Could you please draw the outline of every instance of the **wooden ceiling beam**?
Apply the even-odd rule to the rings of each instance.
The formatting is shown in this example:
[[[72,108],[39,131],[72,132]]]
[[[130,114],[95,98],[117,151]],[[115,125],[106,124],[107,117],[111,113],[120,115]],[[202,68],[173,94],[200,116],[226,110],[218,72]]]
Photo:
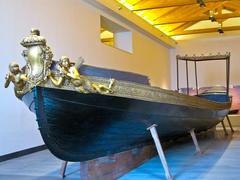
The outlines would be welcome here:
[[[205,15],[200,16],[190,17],[182,19],[171,18],[167,19],[163,19],[157,23],[155,24],[154,25],[154,26],[168,24],[182,23],[191,22],[196,22],[205,20],[209,20],[209,16]],[[215,15],[215,18],[218,19],[225,19],[237,17],[240,17],[240,13],[238,12],[233,12],[235,13],[223,14],[219,14]]]
[[[224,10],[225,9],[233,12],[236,11],[236,7],[232,7],[228,5],[223,5]]]
[[[233,0],[228,2],[225,4],[230,5],[236,8],[237,9],[239,9],[240,7],[240,3],[237,1]]]
[[[172,29],[170,30],[172,31],[168,31],[169,33],[174,34],[177,32],[181,32],[185,30],[187,28],[195,24],[197,22],[187,22],[185,23],[184,23],[181,25]],[[220,4],[216,4],[210,7],[206,8],[202,8],[199,13],[203,14],[209,11],[209,9],[217,8],[222,7],[222,3]]]
[[[172,34],[174,34],[174,32],[180,32],[185,31],[183,30],[195,24],[195,22],[189,22],[184,24],[183,24],[175,28],[170,31],[168,31]]]
[[[140,3],[146,2],[148,0],[140,0],[135,3],[131,5],[134,6],[135,6],[139,4]]]
[[[223,6],[224,2],[220,2],[222,3],[212,3],[207,6],[208,7],[202,8],[189,8],[186,10],[185,8],[187,7],[185,7],[183,12],[183,8],[178,8],[178,9],[180,13],[181,14],[176,14],[176,12],[174,13],[175,15],[170,18],[169,17],[167,18],[162,17],[161,19],[163,20],[166,19],[180,19],[177,17],[181,17],[181,19],[189,19],[187,18],[192,17],[192,14],[202,14],[204,16],[209,17],[209,10],[215,9]],[[189,21],[192,22],[197,23],[194,21]],[[184,23],[189,23],[187,22],[181,22]],[[175,24],[176,23],[172,23],[170,24]],[[163,24],[159,24],[160,25],[165,25]],[[155,23],[155,24],[159,25],[157,24],[159,23]],[[168,24],[170,23],[165,23]],[[205,14],[206,13],[208,14]]]
[[[192,30],[188,30],[176,33],[170,33],[169,37],[170,36],[184,35],[197,34],[208,33],[217,32],[218,28],[208,28],[206,29],[202,29]],[[232,26],[230,27],[222,27],[223,32],[224,31],[227,31],[240,30],[240,26]]]
[[[153,20],[155,21],[161,18],[167,17],[168,15],[173,13],[177,10],[177,6],[176,8],[174,8],[163,14],[164,15],[159,16]]]
[[[216,6],[216,4],[212,4],[205,8],[193,8],[187,7],[177,8],[179,7],[174,8],[175,11],[175,9],[177,10],[173,13],[167,14],[167,17],[164,13],[164,16],[161,16],[155,19],[154,18],[154,22],[159,22],[158,20],[165,19],[169,19],[170,16],[172,20],[173,19],[178,19],[178,17],[181,17],[181,19],[184,19],[192,16],[192,14],[204,14],[204,13],[209,11],[209,9],[210,9],[221,6],[222,4],[223,3],[219,4],[219,2]],[[168,23],[166,24],[159,24],[162,25],[169,25]],[[186,22],[182,22],[181,24],[186,24]],[[191,21],[191,24],[193,24],[197,22],[192,23]],[[179,24],[177,23],[172,23],[175,24]],[[158,23],[154,23],[156,24]]]
[[[137,8],[131,11],[142,11],[151,10],[163,8],[176,7],[182,6],[197,5],[197,1],[195,0],[189,0],[187,1],[173,1],[170,3],[163,2],[161,5],[147,7],[141,8],[141,5],[136,6],[140,8]],[[216,2],[223,2],[232,1],[230,0],[204,0],[205,4],[214,2],[218,3]],[[236,0],[234,1],[238,1],[240,0]],[[141,4],[141,3],[142,2],[138,3]]]
[[[224,8],[231,11],[236,12],[234,11],[239,11],[240,10],[240,6],[238,5],[227,3],[223,5]]]
[[[176,34],[182,34],[180,33],[185,32],[185,29],[195,24],[195,22],[189,22],[191,23],[186,23],[186,24],[179,28],[177,28],[173,31],[171,31],[171,34],[175,34],[173,35],[169,35],[171,36],[173,36]],[[213,29],[216,30],[212,32],[215,32],[217,31],[217,28],[209,28],[213,30]],[[221,20],[221,23],[225,21],[226,20]],[[195,34],[199,33],[197,32],[195,33],[193,34]],[[200,31],[203,29],[199,29]],[[195,31],[198,29],[194,30]],[[189,31],[191,30],[186,30]]]
[[[157,17],[159,18],[154,19],[154,22],[159,22],[158,20],[162,21],[160,20],[162,19],[169,19],[169,17],[176,19],[177,19],[177,17],[181,16],[184,20],[184,18],[192,15],[193,14],[197,13],[199,10],[200,9],[185,7],[180,8],[178,7],[174,7],[176,8],[172,8],[172,10],[168,11],[169,12],[164,14],[164,15]],[[183,13],[184,12],[186,13]]]

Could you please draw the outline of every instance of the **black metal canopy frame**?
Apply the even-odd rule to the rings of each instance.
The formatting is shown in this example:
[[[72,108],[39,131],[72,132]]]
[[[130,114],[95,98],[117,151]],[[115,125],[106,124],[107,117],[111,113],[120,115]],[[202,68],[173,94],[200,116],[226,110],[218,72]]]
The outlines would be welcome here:
[[[226,94],[229,95],[229,90],[230,72],[230,54],[228,51],[225,55],[217,54],[218,55],[200,56],[186,56],[188,55],[182,56],[178,55],[176,56],[177,70],[177,89],[179,93],[179,61],[181,60],[185,61],[186,65],[186,71],[187,89],[187,93],[189,96],[189,85],[188,68],[188,62],[194,62],[195,72],[195,76],[196,92],[198,96],[198,84],[197,67],[197,62],[207,61],[220,60],[226,61]]]

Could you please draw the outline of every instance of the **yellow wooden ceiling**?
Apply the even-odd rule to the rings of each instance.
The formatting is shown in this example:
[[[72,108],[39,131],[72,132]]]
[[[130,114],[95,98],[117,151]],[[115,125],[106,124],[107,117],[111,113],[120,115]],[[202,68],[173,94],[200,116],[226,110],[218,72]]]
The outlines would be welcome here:
[[[119,3],[125,6],[132,12],[139,16],[155,27],[169,36],[207,33],[224,31],[240,30],[240,0],[115,0]],[[212,16],[215,21],[209,20],[210,16]],[[202,3],[202,6],[199,5]]]

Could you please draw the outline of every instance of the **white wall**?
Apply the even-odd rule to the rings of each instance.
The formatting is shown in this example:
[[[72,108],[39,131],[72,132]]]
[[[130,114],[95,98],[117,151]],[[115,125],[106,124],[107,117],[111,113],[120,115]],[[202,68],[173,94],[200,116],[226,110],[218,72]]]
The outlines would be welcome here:
[[[114,39],[114,45],[115,47],[126,51],[131,53],[133,52],[132,41],[132,33],[130,32],[117,32],[113,35],[115,36]]]
[[[187,54],[191,56],[192,55],[199,55],[203,54],[207,55],[212,54],[216,54],[219,52],[223,54],[227,52],[231,52],[230,65],[230,85],[240,85],[240,73],[239,69],[240,65],[240,32],[235,32],[233,33],[226,33],[223,35],[216,34],[214,35],[210,34],[193,37],[193,39],[182,40],[178,41],[177,49],[172,51],[171,64],[172,88],[176,90],[176,54],[183,55]],[[200,87],[206,86],[219,85],[225,85],[226,79],[225,62],[218,61],[208,62],[202,62],[198,63],[198,73],[199,83]],[[186,87],[186,81],[185,64],[181,62],[180,69],[181,74],[180,79],[180,83],[181,87]],[[190,87],[195,87],[194,72],[194,65],[190,63],[189,67],[190,83]]]
[[[55,54],[54,59],[58,59],[62,55],[66,55],[75,60],[80,56],[84,57],[87,64],[140,73],[150,77],[152,85],[168,88],[170,87],[170,73],[169,50],[158,42],[153,40],[128,26],[124,22],[111,17],[111,15],[104,13],[79,0],[0,0],[0,22],[1,26],[0,31],[0,98],[1,123],[0,136],[0,156],[6,154],[32,147],[43,144],[36,125],[35,116],[27,108],[24,104],[14,97],[13,86],[8,89],[3,88],[5,74],[8,72],[8,64],[13,60],[17,61],[21,66],[25,65],[25,60],[20,56],[23,49],[19,43],[29,32],[32,27],[40,28],[42,36],[47,38],[49,44]],[[133,31],[133,53],[128,53],[108,46],[101,43],[99,38],[100,26],[100,13]]]

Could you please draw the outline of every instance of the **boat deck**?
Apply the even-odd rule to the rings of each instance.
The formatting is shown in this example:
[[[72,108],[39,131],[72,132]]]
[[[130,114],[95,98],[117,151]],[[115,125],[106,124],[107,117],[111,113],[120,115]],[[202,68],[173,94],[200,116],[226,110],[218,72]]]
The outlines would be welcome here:
[[[199,142],[201,149],[205,152],[201,155],[195,154],[195,148],[191,140],[183,143],[178,143],[170,147],[165,151],[167,160],[173,176],[178,180],[193,179],[206,180],[219,179],[223,180],[232,179],[240,179],[240,174],[239,170],[240,164],[239,154],[240,150],[240,129],[233,134],[234,135],[225,136],[222,130],[218,130],[215,137],[209,136],[200,139]],[[63,179],[59,175],[59,170],[61,161],[54,157],[47,149],[43,151],[18,158],[0,163],[0,180],[7,180],[59,180]],[[127,174],[119,179],[122,180],[152,180],[165,179],[163,168],[158,157],[155,157]],[[79,179],[80,175],[79,170],[79,163],[71,163],[68,167],[66,180],[74,180]]]

